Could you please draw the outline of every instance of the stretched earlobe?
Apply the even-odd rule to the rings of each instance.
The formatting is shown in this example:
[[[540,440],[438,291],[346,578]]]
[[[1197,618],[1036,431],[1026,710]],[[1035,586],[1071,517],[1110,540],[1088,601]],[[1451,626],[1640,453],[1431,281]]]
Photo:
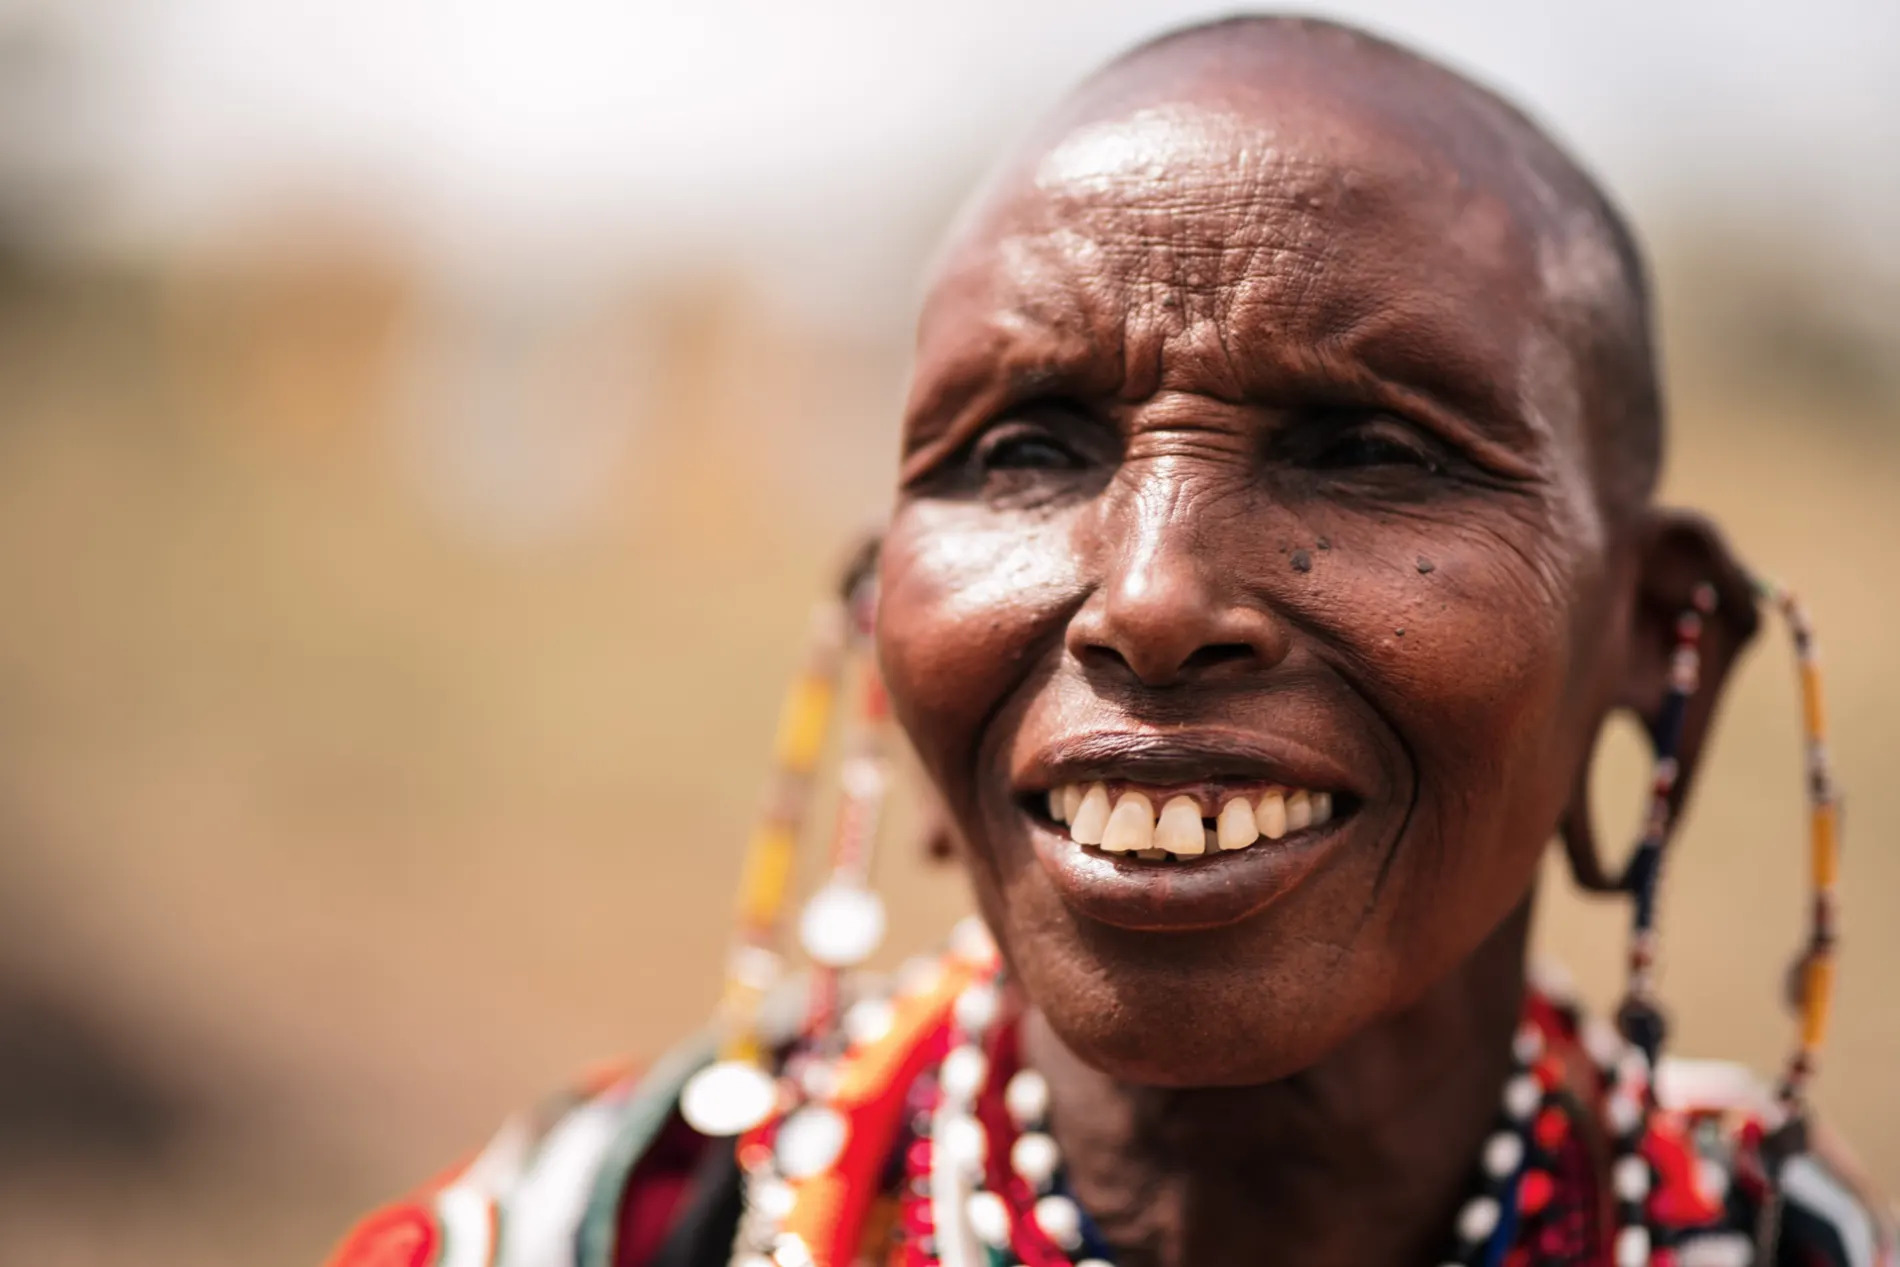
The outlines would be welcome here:
[[[1687,511],[1656,509],[1638,530],[1636,588],[1616,703],[1638,716],[1655,752],[1663,745],[1665,730],[1673,732],[1674,778],[1667,797],[1668,816],[1675,820],[1686,803],[1730,671],[1759,626],[1755,588],[1718,529],[1706,518]],[[1631,879],[1626,864],[1606,865],[1598,841],[1588,797],[1594,750],[1583,761],[1559,826],[1573,878],[1581,890],[1595,894],[1625,892]],[[1701,618],[1698,642],[1700,669],[1696,690],[1679,706],[1671,703],[1672,662],[1676,654],[1679,618],[1702,605],[1699,593],[1714,598]]]

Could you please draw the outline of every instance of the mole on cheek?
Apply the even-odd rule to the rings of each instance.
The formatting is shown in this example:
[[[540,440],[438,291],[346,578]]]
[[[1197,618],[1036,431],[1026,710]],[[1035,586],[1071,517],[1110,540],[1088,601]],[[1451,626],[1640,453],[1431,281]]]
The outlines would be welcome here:
[[[1310,572],[1312,564],[1311,554],[1303,549],[1293,550],[1290,560],[1293,570],[1300,573]]]
[[[1421,574],[1431,574],[1435,569],[1435,563],[1427,558],[1420,556],[1416,561],[1417,571]]]

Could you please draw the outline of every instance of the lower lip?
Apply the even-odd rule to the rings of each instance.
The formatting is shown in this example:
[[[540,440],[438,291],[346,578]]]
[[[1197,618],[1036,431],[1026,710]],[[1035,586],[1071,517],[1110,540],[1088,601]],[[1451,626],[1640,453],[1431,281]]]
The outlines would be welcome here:
[[[1335,819],[1324,829],[1177,862],[1139,862],[1085,848],[1039,820],[1030,818],[1033,849],[1066,904],[1088,918],[1131,931],[1184,932],[1224,927],[1252,917],[1298,886],[1322,861],[1356,815]]]

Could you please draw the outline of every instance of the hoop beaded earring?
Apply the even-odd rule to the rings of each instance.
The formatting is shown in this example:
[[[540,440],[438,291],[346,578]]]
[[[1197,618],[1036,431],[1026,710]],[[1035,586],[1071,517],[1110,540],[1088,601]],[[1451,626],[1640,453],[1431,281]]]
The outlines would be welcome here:
[[[1805,609],[1792,593],[1770,582],[1756,580],[1757,592],[1780,613],[1791,639],[1801,700],[1811,888],[1807,942],[1796,958],[1788,979],[1789,1001],[1797,1016],[1796,1042],[1775,1092],[1780,1121],[1766,1132],[1760,1144],[1769,1187],[1757,1225],[1757,1262],[1775,1262],[1781,1215],[1781,1176],[1789,1160],[1809,1150],[1807,1092],[1815,1073],[1831,1015],[1837,933],[1837,891],[1841,844],[1839,799],[1828,756],[1822,680],[1813,630]]]
[[[1628,943],[1626,993],[1616,1013],[1617,1026],[1627,1040],[1641,1049],[1653,1068],[1668,1028],[1655,994],[1654,969],[1657,948],[1656,909],[1665,852],[1676,826],[1675,791],[1681,772],[1679,754],[1687,708],[1700,686],[1700,644],[1706,620],[1716,612],[1715,587],[1706,583],[1696,587],[1689,606],[1677,618],[1669,672],[1669,688],[1651,735],[1654,757],[1649,806],[1642,835],[1617,886],[1632,897],[1632,925]]]
[[[767,1068],[757,1025],[758,1009],[783,972],[777,942],[811,796],[812,778],[824,751],[847,652],[861,649],[869,630],[869,587],[876,556],[875,539],[855,551],[837,589],[814,607],[805,662],[783,700],[775,746],[775,767],[764,808],[746,850],[735,918],[735,929],[717,1012],[718,1049],[714,1061],[694,1074],[682,1090],[681,1114],[696,1131],[713,1136],[738,1135],[764,1121],[779,1103],[778,1082]],[[882,931],[882,905],[862,882],[869,851],[858,845],[834,850],[834,884],[827,895],[845,923],[873,921],[872,946]],[[823,966],[830,956],[811,950],[815,926],[820,949],[848,950],[840,936],[824,940],[835,921],[809,911],[803,922],[807,949]],[[872,696],[881,721],[882,689],[860,692]],[[839,875],[857,884],[836,884]]]

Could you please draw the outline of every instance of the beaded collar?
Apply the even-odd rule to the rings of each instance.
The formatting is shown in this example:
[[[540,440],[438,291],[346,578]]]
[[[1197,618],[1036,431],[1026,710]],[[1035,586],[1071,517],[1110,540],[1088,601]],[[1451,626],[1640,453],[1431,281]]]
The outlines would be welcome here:
[[[845,1015],[846,1042],[834,1053],[799,1052],[787,1064],[781,1112],[739,1142],[747,1201],[732,1255],[735,1267],[840,1267],[868,1262],[903,1267],[1112,1267],[1111,1252],[1067,1187],[1060,1150],[1047,1127],[1048,1087],[1039,1074],[1020,1065],[1017,1019],[1004,1008],[993,951],[969,937],[944,960],[913,965],[893,995],[859,1000]],[[1572,1000],[1533,989],[1513,1043],[1513,1069],[1502,1090],[1496,1124],[1481,1150],[1468,1197],[1447,1232],[1442,1263],[1459,1267],[1583,1263],[1638,1267],[1670,1261],[1660,1246],[1652,1196],[1670,1147],[1652,1131],[1654,1098],[1647,1058],[1606,1024],[1583,1016]],[[1594,1115],[1613,1151],[1605,1189],[1579,1126]],[[1578,1088],[1571,1062],[1586,1055],[1592,1075]]]

